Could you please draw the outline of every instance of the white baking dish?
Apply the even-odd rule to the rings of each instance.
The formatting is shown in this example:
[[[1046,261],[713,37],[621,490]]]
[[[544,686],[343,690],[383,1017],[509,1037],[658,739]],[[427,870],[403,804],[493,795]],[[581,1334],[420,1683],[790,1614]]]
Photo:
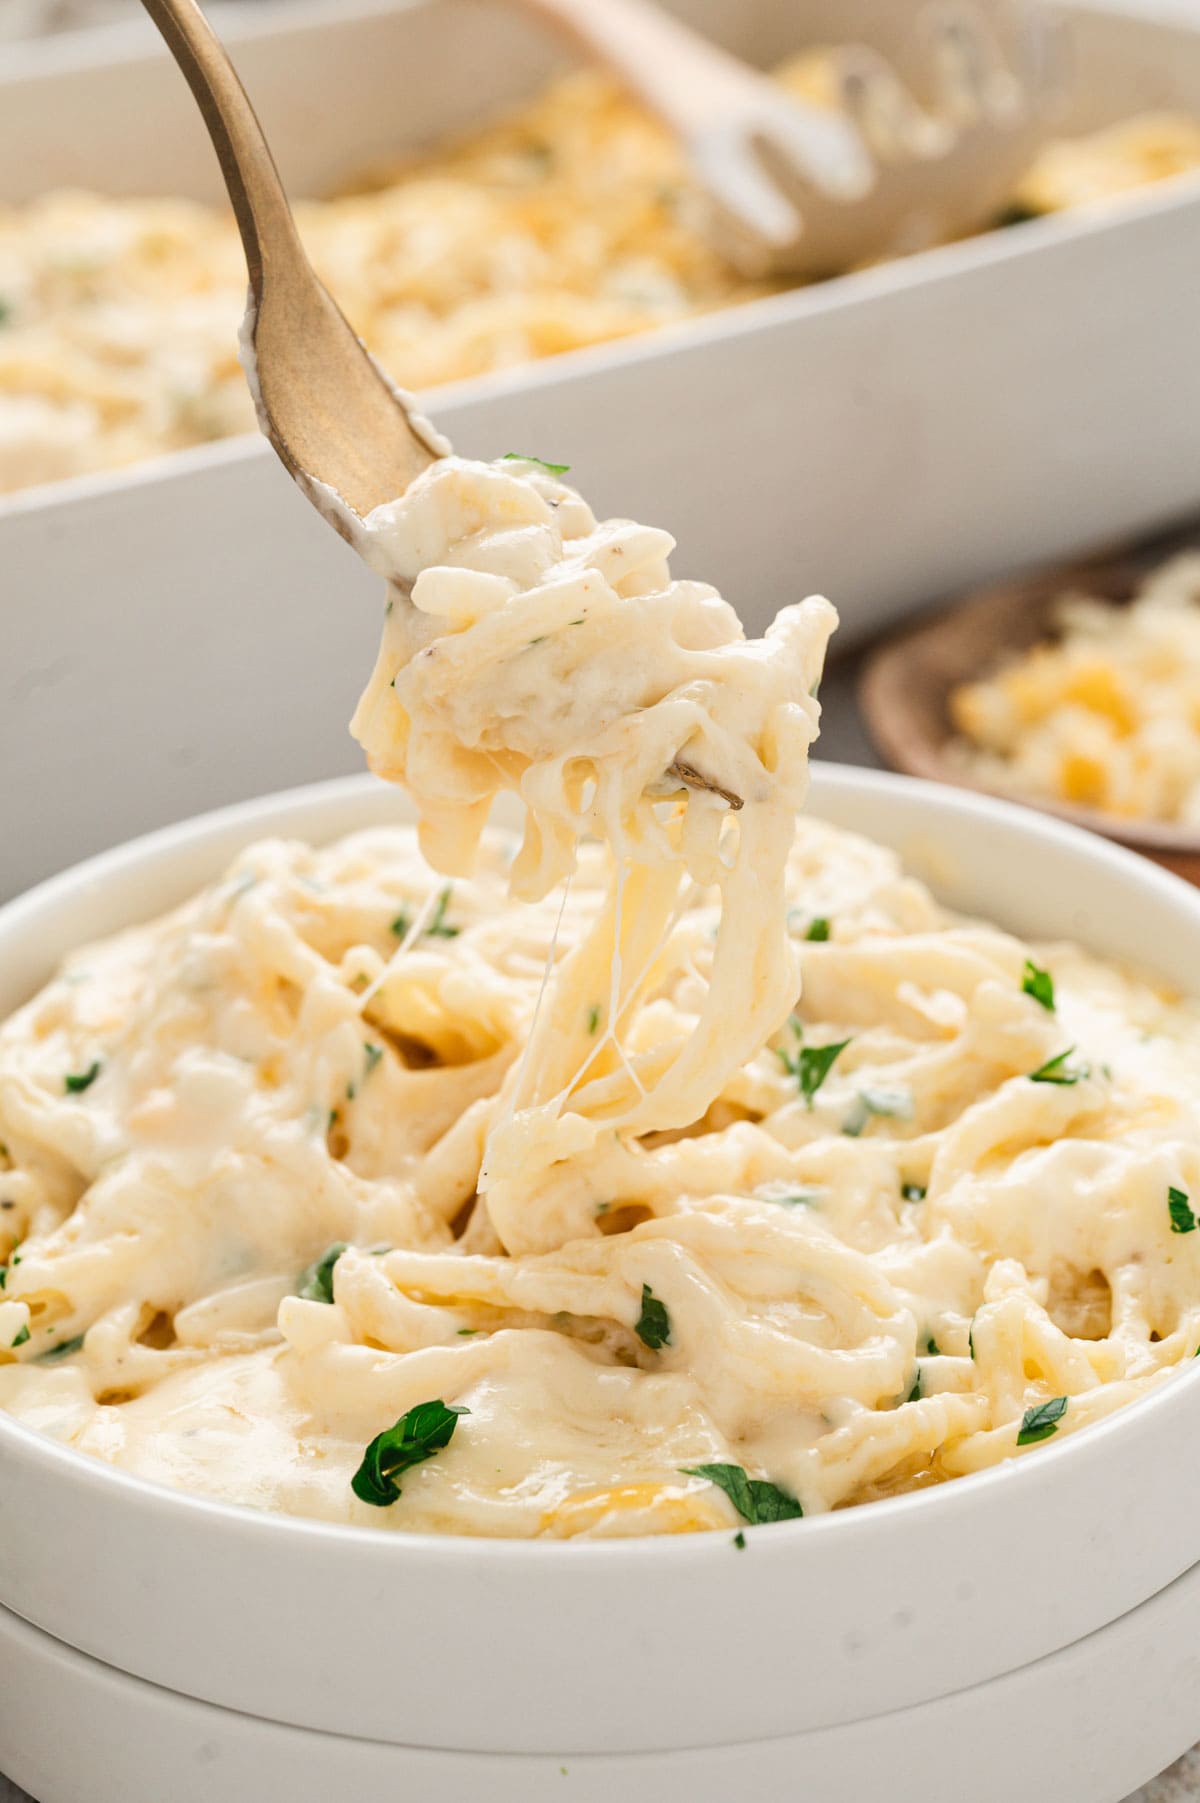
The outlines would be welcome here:
[[[1043,1660],[1127,1615],[1200,1562],[1200,1364],[1132,1407],[1039,1453],[925,1493],[753,1533],[740,1553],[727,1533],[606,1543],[519,1543],[393,1535],[274,1517],[203,1501],[131,1478],[0,1417],[0,1604],[55,1639],[151,1684],[253,1717],[399,1747],[492,1755],[646,1755],[813,1734],[931,1703]],[[952,905],[986,912],[1025,936],[1073,936],[1111,957],[1152,961],[1167,980],[1193,988],[1200,963],[1200,893],[1108,843],[1006,804],[889,776],[829,768],[816,771],[813,810],[897,847]],[[67,947],[169,906],[219,869],[248,839],[274,832],[320,839],[408,812],[400,793],[363,779],[276,796],[168,830],[61,876],[0,912],[0,1012],[23,999]],[[1200,1732],[1200,1694],[1189,1689],[1173,1722],[1180,1746]],[[1157,1746],[1146,1773],[1177,1749]]]
[[[1193,499],[1200,458],[1200,361],[1194,354],[1194,276],[1200,260],[1200,179],[1183,178],[1123,205],[1039,222],[700,320],[686,327],[440,391],[434,411],[464,451],[492,456],[515,446],[566,461],[598,510],[635,513],[678,534],[677,569],[718,582],[757,631],[784,601],[823,589],[843,610],[844,641],[934,593],[1164,517]],[[0,735],[0,894],[11,893],[75,859],[167,820],[290,783],[357,767],[343,724],[371,655],[376,599],[373,580],[307,509],[263,444],[241,438],[111,475],[15,495],[0,503],[0,578],[5,614]],[[487,0],[355,1],[306,11],[239,8],[252,22],[230,27],[238,59],[296,190],[318,186],[388,146],[464,123],[538,82],[550,69],[546,45]],[[31,48],[0,59],[0,192],[15,195],[61,181],[217,195],[216,166],[189,95],[148,28]],[[1072,8],[1081,63],[1076,127],[1088,127],[1153,103],[1200,108],[1200,33],[1176,15],[1130,17],[1098,1]],[[850,0],[677,0],[678,8],[764,62],[833,27]]]

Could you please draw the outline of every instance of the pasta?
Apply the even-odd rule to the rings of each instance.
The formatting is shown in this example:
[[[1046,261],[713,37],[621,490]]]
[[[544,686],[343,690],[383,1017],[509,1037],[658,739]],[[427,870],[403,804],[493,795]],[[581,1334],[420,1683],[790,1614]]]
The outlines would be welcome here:
[[[1200,828],[1200,554],[1188,552],[1174,558],[1150,575],[1127,607],[1075,595],[1063,596],[1056,608],[1055,635],[977,682],[960,685],[950,696],[950,714],[961,736],[952,748],[962,767],[985,784],[1027,797],[1087,805],[1126,819],[1147,819]]]
[[[579,72],[558,80],[509,119],[422,159],[365,174],[354,191],[297,205],[299,229],[319,272],[371,349],[403,384],[422,389],[639,333],[754,298],[783,285],[745,280],[711,247],[700,225],[701,203],[679,150],[666,132],[600,73]],[[103,469],[253,430],[254,418],[232,347],[245,292],[244,258],[231,219],[222,211],[179,199],[113,198],[86,192],[52,192],[25,205],[0,208],[0,492]],[[1047,150],[1016,197],[1019,212],[1046,211],[1200,166],[1200,129],[1189,119],[1164,113],[1130,123],[1122,138],[1106,135]],[[820,58],[809,54],[783,66],[780,79],[816,100],[827,99]]]
[[[374,765],[412,789],[428,866],[409,827],[376,828],[323,849],[263,842],[174,914],[85,949],[0,1030],[0,1228],[7,1250],[0,1311],[0,1407],[82,1452],[175,1486],[267,1509],[407,1530],[560,1538],[696,1531],[818,1513],[955,1478],[1073,1432],[1170,1379],[1199,1346],[1200,1009],[1065,944],[1030,948],[990,926],[949,917],[888,851],[796,813],[817,716],[814,688],[832,612],[817,598],[784,612],[766,641],[745,642],[729,606],[701,584],[670,582],[665,535],[593,516],[550,466],[445,459],[366,523],[361,549],[392,584],[379,660],[355,721]],[[487,801],[507,789],[526,803],[520,840],[482,826]]]

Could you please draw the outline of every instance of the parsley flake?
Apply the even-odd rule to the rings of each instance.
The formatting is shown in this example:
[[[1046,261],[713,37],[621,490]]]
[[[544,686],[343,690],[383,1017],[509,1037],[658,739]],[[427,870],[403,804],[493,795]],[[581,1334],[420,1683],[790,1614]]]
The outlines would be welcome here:
[[[502,460],[511,460],[531,464],[555,476],[560,476],[570,471],[571,465],[548,462],[540,458],[510,451],[503,454]]]
[[[738,1530],[733,1539],[733,1545],[738,1550],[745,1550],[747,1543],[743,1530]]]
[[[925,1353],[929,1356],[940,1356],[940,1349],[934,1337],[931,1335],[927,1337],[925,1345]]]
[[[904,1201],[910,1203],[922,1202],[927,1196],[927,1187],[914,1183],[902,1183],[901,1188],[901,1196]]]
[[[1068,1400],[1067,1396],[1058,1396],[1042,1404],[1031,1407],[1025,1411],[1016,1442],[1018,1447],[1036,1443],[1048,1438],[1056,1432],[1058,1423],[1067,1410]]]
[[[871,1088],[860,1091],[841,1126],[841,1132],[848,1137],[856,1138],[860,1136],[871,1118],[876,1116],[908,1120],[913,1118],[914,1108],[912,1095],[908,1090]]]
[[[803,1510],[799,1501],[767,1480],[751,1479],[742,1467],[729,1463],[715,1463],[692,1468],[680,1468],[682,1474],[703,1477],[723,1490],[740,1516],[752,1525],[803,1517]]]
[[[911,1388],[905,1399],[910,1404],[920,1399],[922,1392],[922,1374],[919,1364]]]
[[[460,931],[459,927],[448,924],[445,917],[452,893],[451,886],[447,885],[440,893],[433,917],[425,929],[426,936],[452,938],[458,936]]]
[[[599,1004],[594,1003],[589,1007],[586,1018],[588,1035],[593,1035],[598,1031],[601,1010]]]
[[[453,938],[458,936],[461,930],[458,926],[449,924],[445,918],[452,892],[452,885],[447,885],[440,893],[433,915],[422,930],[423,936],[430,937]],[[402,909],[391,923],[390,930],[395,937],[402,939],[406,938],[412,927],[412,916],[407,909]]]
[[[364,1044],[364,1082],[372,1073],[383,1057],[382,1047],[369,1042]]]
[[[1024,963],[1022,990],[1049,1012],[1054,1012],[1056,1008],[1054,982],[1052,976],[1047,970],[1041,968],[1032,960],[1027,958]]]
[[[101,1070],[101,1062],[97,1059],[84,1071],[77,1073],[68,1073],[64,1079],[64,1089],[67,1094],[76,1094],[84,1092],[92,1085],[99,1075]]]
[[[1035,220],[1043,216],[1040,212],[1021,202],[1014,202],[1001,209],[994,217],[993,223],[995,228],[1001,229]]]
[[[370,1442],[365,1451],[362,1462],[351,1481],[352,1490],[360,1500],[377,1507],[387,1507],[399,1498],[401,1491],[396,1479],[446,1446],[453,1436],[460,1416],[471,1412],[463,1405],[447,1405],[439,1398],[416,1405]]]
[[[1085,1063],[1072,1071],[1066,1062],[1074,1055],[1076,1048],[1072,1046],[1054,1057],[1028,1075],[1029,1081],[1063,1086],[1072,1086],[1087,1078],[1090,1074],[1089,1068]]]
[[[815,1047],[805,1046],[802,1042],[802,1029],[798,1021],[793,1017],[791,1025],[796,1042],[794,1050],[780,1049],[777,1054],[785,1070],[795,1078],[809,1110],[813,1109],[815,1096],[825,1081],[835,1061],[851,1042],[851,1038]]]
[[[664,1303],[655,1296],[649,1285],[643,1283],[641,1297],[641,1314],[635,1326],[635,1333],[649,1349],[657,1351],[671,1343],[671,1326],[668,1311]]]
[[[815,943],[827,942],[830,937],[830,922],[828,917],[813,917],[805,934],[805,941]]]
[[[37,1362],[45,1364],[58,1361],[74,1354],[83,1348],[84,1337],[82,1334],[61,1342],[41,1354]]]
[[[30,1338],[30,1333],[28,1324],[24,1324],[11,1344],[11,1348],[15,1349],[28,1342]]]
[[[348,1248],[346,1242],[333,1242],[319,1258],[303,1270],[298,1280],[297,1295],[302,1299],[327,1304],[333,1304],[333,1273],[335,1265]]]
[[[1194,1231],[1200,1223],[1192,1210],[1188,1193],[1172,1186],[1168,1188],[1168,1204],[1172,1233],[1185,1234]]]

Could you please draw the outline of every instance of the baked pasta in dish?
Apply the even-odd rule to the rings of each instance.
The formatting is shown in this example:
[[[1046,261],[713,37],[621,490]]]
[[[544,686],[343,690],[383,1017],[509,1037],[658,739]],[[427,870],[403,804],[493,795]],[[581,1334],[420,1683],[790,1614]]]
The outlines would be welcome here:
[[[801,815],[830,607],[818,598],[785,610],[765,640],[746,641],[730,606],[705,585],[670,580],[667,536],[627,521],[598,522],[553,466],[444,458],[365,525],[361,548],[391,584],[382,646],[355,725],[376,769],[409,785],[421,827],[380,827],[324,848],[263,842],[176,912],[82,950],[0,1030],[0,1404],[19,1420],[128,1472],[258,1508],[398,1529],[519,1537],[675,1533],[797,1518],[956,1478],[1071,1434],[1188,1369],[1200,1341],[1200,1009],[1066,944],[1036,946],[945,912],[888,851]],[[525,804],[519,838],[484,827],[490,800],[503,789]]]
[[[996,671],[952,691],[949,714],[960,736],[952,748],[961,767],[986,785],[1018,796],[1093,807],[1121,819],[1157,821],[1200,830],[1200,553],[1188,552],[1171,559],[1147,578],[1127,606],[1079,595],[1064,595],[1056,608],[1054,637],[1009,660]]]
[[[563,77],[511,118],[419,160],[366,175],[356,191],[297,205],[299,228],[319,272],[371,349],[406,387],[425,388],[643,332],[772,291],[772,284],[749,282],[720,257],[700,227],[700,202],[675,141],[606,77],[588,72]],[[234,332],[244,304],[245,260],[227,213],[181,199],[116,199],[85,192],[54,192],[24,205],[0,208],[0,491],[126,464],[255,428],[234,349]],[[1156,115],[1100,137],[1048,151],[1015,197],[1018,213],[1053,210],[1200,165],[1200,128],[1184,117]],[[810,55],[785,65],[780,78],[816,100],[825,97],[820,59]]]

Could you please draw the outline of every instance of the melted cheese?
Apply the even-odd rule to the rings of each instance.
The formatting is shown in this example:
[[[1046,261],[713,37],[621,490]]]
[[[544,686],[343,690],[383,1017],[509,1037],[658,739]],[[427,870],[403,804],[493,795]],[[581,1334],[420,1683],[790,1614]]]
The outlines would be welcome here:
[[[513,866],[512,894],[534,900],[571,875],[580,838],[594,836],[612,849],[612,876],[605,905],[549,987],[484,1164],[490,1216],[509,1252],[533,1250],[561,1239],[565,1223],[547,1220],[534,1198],[548,1166],[594,1149],[603,1135],[682,1129],[700,1117],[728,1079],[784,1021],[799,986],[798,966],[785,929],[784,870],[819,713],[813,695],[836,616],[819,597],[782,611],[763,640],[746,642],[735,611],[705,584],[669,580],[669,535],[619,519],[598,525],[584,502],[550,473],[528,463],[475,464],[443,457],[403,497],[367,520],[366,554],[392,584],[381,655],[353,726],[378,774],[407,784],[420,812],[423,845],[433,864],[450,874],[470,870],[478,836],[497,793],[511,790],[526,802],[526,834]],[[724,899],[703,1001],[695,1018],[647,1002],[680,952],[672,932],[693,888],[715,885]]]

